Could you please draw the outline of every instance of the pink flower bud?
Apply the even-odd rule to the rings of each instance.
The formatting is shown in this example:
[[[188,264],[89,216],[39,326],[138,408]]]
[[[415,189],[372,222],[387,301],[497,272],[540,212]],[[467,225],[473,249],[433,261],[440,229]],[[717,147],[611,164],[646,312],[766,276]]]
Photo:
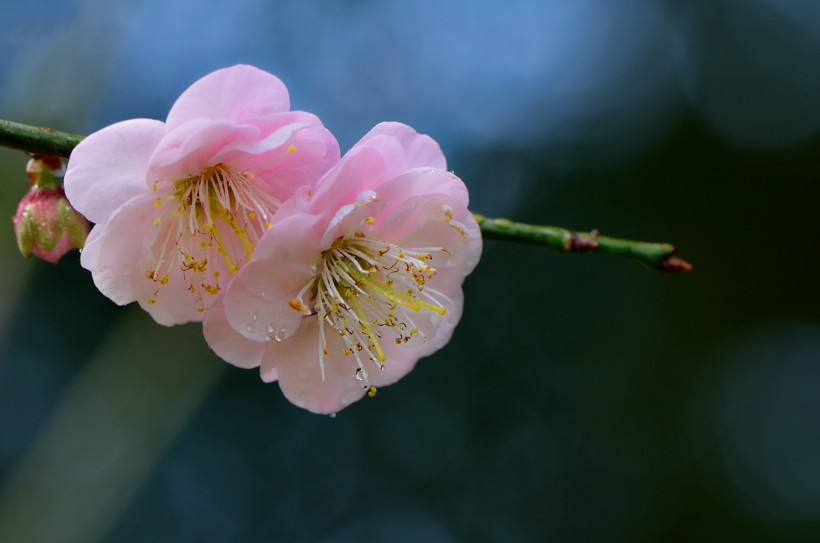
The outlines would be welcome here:
[[[88,221],[71,206],[66,197],[63,189],[51,173],[51,165],[38,160],[31,160],[27,168],[32,187],[22,199],[13,220],[19,250],[23,256],[29,257],[33,254],[42,259],[56,264],[63,255],[75,248],[79,249],[83,247],[90,228]]]

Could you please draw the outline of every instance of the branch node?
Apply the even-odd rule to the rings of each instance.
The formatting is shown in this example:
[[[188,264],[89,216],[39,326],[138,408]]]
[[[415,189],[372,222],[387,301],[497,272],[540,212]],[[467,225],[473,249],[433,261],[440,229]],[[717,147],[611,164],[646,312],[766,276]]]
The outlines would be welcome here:
[[[660,271],[668,273],[687,273],[693,271],[693,266],[688,262],[674,255],[670,255],[663,258],[657,263],[656,268]]]
[[[567,238],[564,243],[564,248],[565,252],[583,253],[597,250],[600,244],[595,238],[598,234],[598,230],[594,230],[589,233],[572,232]]]

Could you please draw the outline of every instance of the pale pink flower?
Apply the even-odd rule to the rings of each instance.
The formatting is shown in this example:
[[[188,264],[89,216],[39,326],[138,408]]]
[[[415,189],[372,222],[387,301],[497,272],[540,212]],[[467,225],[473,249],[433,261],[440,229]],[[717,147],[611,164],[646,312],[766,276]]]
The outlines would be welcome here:
[[[479,228],[468,209],[468,192],[462,180],[446,170],[446,162],[436,142],[404,125],[386,122],[377,126],[350,150],[313,190],[303,189],[282,206],[274,220],[276,235],[266,234],[258,244],[253,260],[236,275],[233,282],[207,313],[204,325],[205,335],[213,350],[238,367],[261,367],[262,378],[268,382],[278,380],[283,393],[292,403],[317,413],[333,413],[382,386],[393,383],[412,370],[418,360],[447,344],[463,310],[462,282],[479,260],[482,244]]]
[[[136,301],[160,323],[167,325],[202,319],[204,311],[237,271],[251,259],[256,244],[266,230],[277,207],[303,185],[311,185],[339,160],[338,143],[313,114],[289,111],[289,95],[283,83],[275,76],[250,66],[240,65],[212,72],[189,87],[172,107],[165,122],[139,118],[111,125],[87,137],[73,150],[65,178],[65,191],[74,207],[95,223],[81,256],[81,264],[90,271],[99,290],[120,305]]]

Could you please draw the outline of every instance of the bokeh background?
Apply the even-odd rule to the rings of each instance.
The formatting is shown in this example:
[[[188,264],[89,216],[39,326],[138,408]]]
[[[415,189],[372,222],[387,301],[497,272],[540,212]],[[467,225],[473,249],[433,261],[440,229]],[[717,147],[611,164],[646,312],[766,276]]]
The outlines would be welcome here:
[[[0,241],[0,542],[275,541],[295,542],[618,541],[820,541],[820,240],[820,2],[810,0],[335,1],[54,0],[37,2],[1,1],[0,6],[0,117],[84,134],[129,117],[163,118],[179,92],[207,72],[242,61],[276,73],[291,89],[293,107],[318,113],[346,150],[376,122],[399,120],[435,137],[471,191],[473,209],[483,214],[676,244],[696,270],[688,276],[663,276],[634,263],[596,255],[561,255],[530,247],[487,241],[480,266],[466,281],[466,313],[451,343],[398,384],[329,418],[301,412],[252,372],[227,366],[210,353],[197,326],[162,328],[135,307],[119,308],[99,294],[74,253],[55,266],[17,256],[10,220]],[[0,153],[0,215],[10,218],[27,187],[24,154],[3,149]]]

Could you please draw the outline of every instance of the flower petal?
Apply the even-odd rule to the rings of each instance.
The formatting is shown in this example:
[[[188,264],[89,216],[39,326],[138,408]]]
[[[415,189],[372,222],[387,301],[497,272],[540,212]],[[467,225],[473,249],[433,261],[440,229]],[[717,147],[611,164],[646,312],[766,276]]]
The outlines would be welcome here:
[[[227,319],[224,306],[224,296],[218,296],[207,311],[203,324],[203,330],[206,341],[213,351],[224,360],[236,366],[243,368],[250,368],[259,367],[266,344],[249,340],[236,332],[230,325]]]
[[[266,115],[287,111],[290,103],[288,92],[281,80],[269,73],[249,65],[237,65],[210,73],[191,85],[177,100],[168,114],[167,121],[169,127],[173,128],[192,119],[203,117],[211,119],[226,119],[240,122]]]
[[[257,244],[255,257],[233,279],[227,290],[225,303],[227,318],[232,327],[243,336],[254,341],[269,341],[275,338],[284,339],[293,334],[299,326],[303,316],[301,312],[291,307],[290,303],[311,278],[310,265],[321,256],[309,233],[315,229],[321,218],[313,215],[297,214],[276,222]]]
[[[317,184],[312,199],[311,209],[317,213],[335,213],[340,207],[353,203],[363,191],[377,189],[389,176],[389,166],[378,149],[366,146],[359,146],[351,149],[341,160],[338,165],[329,171]],[[396,141],[389,141],[385,143],[395,145]]]
[[[419,134],[408,126],[398,123],[382,123],[377,126],[350,149],[335,167],[317,183],[315,202],[316,209],[328,209],[351,203],[359,193],[365,190],[380,192],[382,185],[414,169],[432,169],[444,172],[446,167],[446,161],[437,143],[427,136]]]
[[[438,143],[430,137],[419,133],[410,126],[396,122],[384,122],[377,125],[360,140],[356,145],[363,144],[379,136],[389,136],[398,140],[402,153],[385,156],[386,160],[395,167],[395,171],[399,172],[419,167],[428,167],[446,170],[446,159]],[[390,152],[395,152],[393,147],[384,150]]]
[[[139,264],[144,248],[141,242],[126,242],[122,240],[147,240],[156,211],[151,195],[132,199],[116,211],[107,223],[95,225],[88,237],[80,261],[82,266],[90,271],[96,286],[105,295],[121,306],[148,295],[150,286],[143,276]]]
[[[325,373],[323,382],[318,355],[318,322],[316,318],[306,320],[296,333],[289,339],[280,343],[270,345],[263,358],[262,368],[276,368],[280,387],[286,398],[296,405],[315,413],[327,414],[334,413],[361,398],[365,393],[364,384],[355,378],[357,366],[354,356],[343,357],[340,352],[344,345],[337,333],[328,334],[327,348],[331,354],[325,358]]]
[[[213,159],[218,162],[224,162],[237,170],[259,173],[284,169],[301,171],[314,181],[319,179],[324,173],[339,161],[339,147],[337,141],[316,116],[306,112],[294,111],[274,115],[252,122],[260,129],[261,137],[257,140],[249,142],[238,142],[226,147]]]
[[[72,151],[64,181],[66,194],[73,207],[94,223],[106,222],[116,209],[132,198],[148,191],[146,180],[150,158],[155,148],[165,133],[165,127],[162,122],[148,119],[135,119],[114,124],[92,134],[86,138]]]
[[[257,141],[260,135],[259,127],[249,124],[242,124],[227,120],[211,120],[198,118],[178,126],[167,134],[157,146],[150,160],[153,180],[166,180],[172,182],[199,174],[205,167],[217,165],[218,161],[214,161],[213,157],[225,147],[239,141]]]

